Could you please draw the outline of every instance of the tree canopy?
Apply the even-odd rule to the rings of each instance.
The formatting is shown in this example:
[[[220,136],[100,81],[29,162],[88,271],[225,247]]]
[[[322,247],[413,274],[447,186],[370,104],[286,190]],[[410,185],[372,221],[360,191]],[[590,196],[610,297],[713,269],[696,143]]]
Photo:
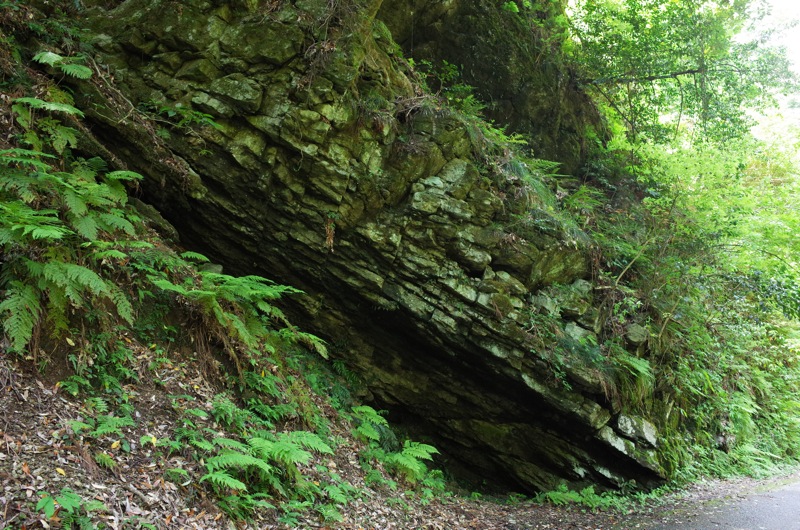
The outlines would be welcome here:
[[[759,18],[754,3],[747,0],[688,0],[684,1],[646,0],[576,0],[572,9],[574,34],[579,44],[579,59],[582,84],[622,118],[632,138],[642,134],[660,141],[683,125],[692,122],[705,136],[724,140],[739,136],[749,128],[750,122],[745,109],[761,108],[770,101],[775,90],[785,90],[795,86],[796,80],[790,70],[785,50],[767,43],[769,34],[762,31],[745,40],[740,33]]]

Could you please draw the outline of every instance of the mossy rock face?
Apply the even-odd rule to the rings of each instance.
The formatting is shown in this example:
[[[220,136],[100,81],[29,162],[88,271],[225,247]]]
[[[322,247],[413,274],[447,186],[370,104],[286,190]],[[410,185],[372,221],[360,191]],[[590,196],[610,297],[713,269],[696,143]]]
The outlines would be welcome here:
[[[614,436],[599,437],[602,428],[618,431],[610,405],[587,369],[568,377],[584,383],[571,390],[554,380],[551,359],[543,353],[530,325],[534,291],[557,282],[568,286],[588,274],[588,239],[543,210],[521,238],[502,228],[509,218],[506,200],[496,191],[481,161],[474,158],[465,126],[450,112],[414,113],[396,103],[420,97],[407,66],[376,17],[380,0],[341,1],[333,14],[324,0],[284,1],[276,11],[261,11],[257,2],[198,2],[177,11],[172,1],[128,0],[111,12],[94,11],[89,20],[103,58],[116,72],[119,88],[134,107],[148,103],[211,114],[216,127],[193,123],[168,127],[169,141],[159,140],[141,121],[124,119],[131,106],[117,107],[89,84],[75,91],[99,140],[145,177],[142,194],[179,230],[183,243],[209,255],[232,273],[256,273],[298,287],[308,294],[289,301],[294,323],[342,347],[333,350],[363,376],[375,402],[415,419],[413,425],[436,439],[440,449],[491,480],[527,492],[555,487],[559,481],[616,487],[631,479],[645,485],[660,481],[659,474],[628,446],[638,441],[626,437],[623,450]],[[523,63],[507,67],[551,80],[552,70]],[[441,3],[476,17],[489,4]],[[490,60],[491,50],[477,49],[475,55]],[[473,21],[476,31],[489,31]]]
[[[573,173],[583,164],[586,154],[586,140],[589,130],[603,134],[599,115],[589,98],[579,88],[573,73],[568,67],[561,46],[566,35],[565,28],[559,26],[559,15],[563,15],[565,2],[533,1],[533,7],[516,13],[504,10],[499,0],[400,0],[383,3],[378,14],[406,52],[416,60],[446,61],[461,68],[463,81],[475,87],[481,100],[489,104],[485,112],[494,121],[509,126],[509,131],[530,135],[536,157],[562,162],[562,172]]]

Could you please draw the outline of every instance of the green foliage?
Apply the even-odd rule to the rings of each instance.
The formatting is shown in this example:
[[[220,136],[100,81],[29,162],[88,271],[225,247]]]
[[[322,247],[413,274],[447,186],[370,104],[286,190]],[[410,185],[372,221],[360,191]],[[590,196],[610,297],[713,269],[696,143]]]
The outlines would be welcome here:
[[[0,313],[7,315],[2,326],[10,340],[12,348],[18,351],[22,350],[31,338],[41,312],[40,293],[34,286],[24,284],[19,281],[14,280],[7,286],[5,299],[0,304]]]
[[[667,138],[682,125],[692,122],[704,133],[722,141],[739,136],[746,131],[749,119],[744,109],[762,106],[770,100],[773,89],[788,89],[795,84],[785,52],[766,45],[767,39],[757,34],[748,40],[734,38],[752,13],[747,10],[749,2],[701,1],[664,2],[660,0],[582,0],[572,5],[572,30],[579,45],[577,58],[583,71],[583,83],[599,100],[622,119],[630,138],[642,135],[660,140]]]
[[[102,414],[95,418],[88,418],[84,421],[76,420],[72,420],[68,422],[69,427],[75,434],[79,434],[83,433],[83,435],[95,438],[112,435],[122,438],[124,435],[121,428],[135,425],[135,422],[128,416],[121,417]]]
[[[251,492],[251,499],[276,495],[287,496],[301,479],[298,466],[309,462],[311,454],[302,447],[324,453],[331,454],[333,450],[318,437],[310,432],[295,431],[274,436],[263,433],[270,438],[258,437],[250,437],[244,442],[226,438],[215,438],[212,443],[220,448],[215,454],[204,459],[208,473],[201,478],[201,482],[209,481],[218,493],[223,494],[227,491]],[[246,507],[239,502],[234,510],[229,497],[225,503],[234,511],[241,513]],[[253,509],[257,507],[272,507],[261,501],[252,505]],[[294,481],[295,486],[285,483]]]
[[[176,283],[159,273],[150,276],[153,285],[161,290],[174,293],[206,321],[235,364],[241,379],[248,368],[239,352],[244,349],[250,363],[254,365],[260,361],[259,350],[271,355],[279,344],[298,341],[307,344],[323,357],[327,357],[327,350],[323,341],[313,335],[297,330],[290,325],[281,310],[271,303],[284,294],[300,292],[290,287],[278,285],[271,281],[257,276],[238,277],[201,270],[185,276],[183,283]],[[277,330],[273,329],[275,323],[284,326]]]
[[[42,51],[34,56],[33,60],[56,68],[68,75],[80,79],[89,79],[92,75],[91,69],[78,63],[82,61],[83,58],[65,57],[50,51]]]
[[[370,450],[367,455],[380,461],[390,470],[411,484],[416,484],[422,480],[428,490],[441,484],[440,476],[429,472],[425,461],[432,461],[434,454],[438,454],[438,450],[434,447],[427,444],[406,440],[401,447],[392,447],[397,441],[389,426],[388,421],[378,412],[368,406],[359,406],[351,408],[355,420],[356,426],[354,434],[369,444]],[[383,480],[378,476],[377,481]]]
[[[340,478],[330,475],[331,483],[321,486],[303,476],[314,454],[333,455],[333,449],[320,435],[307,431],[276,432],[271,423],[262,419],[250,405],[260,400],[247,401],[248,406],[240,407],[230,396],[220,395],[214,399],[210,415],[199,409],[183,408],[183,417],[174,432],[174,440],[160,439],[156,446],[167,448],[170,452],[187,454],[204,465],[206,473],[197,481],[210,487],[223,511],[238,519],[249,519],[257,509],[275,509],[275,505],[267,500],[278,501],[289,516],[293,511],[287,506],[301,498],[310,500],[341,499],[345,492],[350,491]],[[171,480],[186,482],[192,479],[180,470],[173,470]],[[199,427],[214,419],[213,429]],[[229,436],[221,436],[221,427]],[[250,375],[247,379],[252,381],[254,376]],[[310,502],[303,509],[312,506]]]
[[[617,390],[629,407],[642,406],[652,394],[655,387],[655,374],[649,360],[635,356],[626,351],[617,339],[610,339],[604,346],[608,356],[609,362],[616,375]]]
[[[96,528],[92,522],[92,513],[97,512],[109,512],[108,508],[101,502],[96,500],[86,501],[71,489],[66,487],[56,496],[46,492],[38,493],[41,497],[36,506],[37,510],[41,511],[48,520],[55,516],[57,509],[61,521],[62,527],[67,529],[76,528],[82,530],[92,530]]]
[[[13,148],[0,151],[0,208],[4,214],[0,219],[0,244],[7,256],[0,279],[6,289],[6,295],[0,305],[0,313],[6,315],[3,327],[15,350],[22,351],[33,336],[45,307],[50,325],[57,331],[66,330],[68,309],[85,309],[98,305],[105,299],[125,322],[132,323],[134,314],[131,304],[112,279],[100,275],[87,264],[83,245],[101,237],[107,237],[120,232],[131,236],[134,232],[133,223],[139,219],[126,210],[127,196],[119,180],[129,180],[133,176],[116,172],[102,174],[96,171],[97,163],[80,160],[75,162],[71,172],[58,171],[52,155],[35,150]],[[75,144],[69,128],[61,127],[56,120],[50,119],[48,123],[49,143],[58,154],[63,154],[66,147]],[[69,105],[57,104],[48,105],[34,98],[17,98],[14,107],[21,118],[24,114],[23,109],[40,109],[74,115],[79,113]],[[23,123],[26,130],[38,139],[37,130],[29,113]]]
[[[197,136],[196,127],[211,127],[215,129],[221,129],[221,126],[214,120],[213,116],[190,108],[179,103],[175,105],[164,105],[154,102],[143,104],[141,109],[145,112],[149,114],[152,119],[167,124],[168,128],[159,128],[157,134],[167,140],[170,136],[169,129],[179,130],[183,132]]]
[[[613,509],[621,509],[627,502],[625,498],[617,494],[606,492],[599,494],[595,492],[592,486],[587,487],[579,491],[570,490],[566,484],[561,484],[554,490],[538,494],[534,497],[534,501],[540,503],[548,503],[558,506],[569,505],[573,504],[585,507],[593,511]]]
[[[170,482],[181,485],[186,485],[191,482],[191,478],[188,472],[181,468],[169,468],[164,471],[164,479]]]
[[[665,144],[616,138],[609,148],[618,154],[636,152],[634,160],[616,158],[617,183],[606,181],[606,187],[623,196],[613,207],[595,208],[588,227],[601,249],[595,275],[602,287],[604,326],[600,339],[608,368],[614,372],[615,391],[623,407],[644,413],[659,422],[661,462],[672,476],[683,481],[701,474],[761,473],[782,461],[797,459],[798,424],[793,418],[800,379],[795,359],[797,272],[794,258],[799,250],[793,235],[799,219],[788,213],[796,201],[797,182],[788,157],[781,150],[748,137],[730,141],[725,145],[680,137]],[[633,355],[621,338],[634,323],[647,329],[647,341]],[[645,196],[641,204],[623,194],[626,186]]]
[[[356,436],[360,437],[367,442],[378,442],[382,439],[379,430],[381,427],[388,428],[388,421],[378,412],[371,407],[367,406],[357,406],[352,408],[352,412],[356,420],[357,425],[355,431]]]
[[[235,277],[197,267],[208,259],[192,251],[177,255],[162,246],[127,201],[141,177],[131,171],[110,171],[104,160],[78,158],[82,134],[74,125],[83,115],[68,92],[53,86],[13,100],[13,147],[0,151],[0,243],[4,257],[0,274],[0,313],[8,342],[21,356],[35,358],[42,342],[66,359],[74,374],[58,384],[62,390],[83,398],[82,417],[68,422],[65,437],[96,445],[113,440],[112,448],[127,452],[139,449],[193,460],[205,470],[195,477],[188,466],[165,469],[164,478],[211,494],[230,517],[247,520],[257,510],[281,510],[286,521],[296,518],[299,511],[314,509],[325,522],[342,521],[339,506],[354,498],[358,491],[329,470],[309,472],[314,455],[334,455],[324,435],[329,429],[320,418],[315,431],[285,430],[311,418],[315,405],[298,374],[299,364],[286,350],[302,343],[325,358],[326,346],[320,339],[293,328],[276,304],[280,297],[300,292],[256,276]],[[236,366],[238,381],[230,381],[230,392],[218,395],[207,409],[191,403],[189,396],[178,396],[172,401],[179,418],[169,436],[144,434],[128,441],[134,424],[128,384],[149,369],[162,373],[170,364],[172,346],[192,348],[197,356],[225,351]],[[422,481],[429,492],[438,482],[422,462],[437,452],[430,446],[408,442],[400,451],[388,454],[385,465],[410,482]],[[89,514],[93,508],[66,490],[60,495],[44,495],[39,509],[82,527],[91,524]],[[48,51],[35,56],[51,75],[85,78],[91,73],[80,62]],[[162,112],[179,128],[210,124],[207,116],[182,109]],[[374,410],[368,417],[381,443],[399,447],[387,424]],[[118,465],[117,454],[95,449],[91,452],[97,465],[113,471]],[[194,337],[180,327],[203,330]],[[467,96],[463,108],[474,105]]]
[[[406,440],[401,451],[394,453],[387,454],[383,460],[390,468],[394,470],[408,482],[413,484],[425,478],[428,472],[427,467],[423,461],[433,461],[432,454],[438,454],[438,450],[434,447],[430,445]]]
[[[135,186],[141,175],[128,171],[108,171],[103,160],[74,158],[71,150],[77,146],[77,131],[61,122],[61,115],[73,120],[82,117],[81,111],[73,106],[69,95],[54,88],[50,92],[52,100],[30,97],[16,98],[12,105],[19,131],[18,140],[32,149],[16,147],[0,151],[0,244],[5,255],[0,282],[4,294],[0,303],[4,331],[13,349],[21,353],[33,342],[40,340],[40,330],[48,330],[54,339],[62,337],[79,319],[97,319],[107,330],[117,324],[101,310],[111,307],[122,324],[133,325],[136,318],[135,304],[172,294],[184,302],[205,322],[236,365],[240,375],[280,347],[293,342],[303,342],[323,356],[328,354],[322,340],[293,328],[273,302],[283,295],[299,292],[253,275],[239,278],[197,269],[196,264],[208,259],[191,251],[179,257],[147,243],[135,228],[142,220],[127,204],[127,186]],[[131,377],[119,348],[110,351],[78,352],[71,359],[80,378],[85,367],[93,367],[88,381],[106,386]],[[75,60],[64,58],[52,52],[41,52],[35,59],[75,77],[87,74]],[[65,383],[70,392],[77,392],[83,381],[76,379]],[[127,279],[135,292],[125,292],[117,286],[121,279]],[[197,122],[196,114],[186,112],[182,119]],[[105,352],[105,359],[94,358]],[[107,372],[103,364],[114,367]]]
[[[97,464],[101,467],[111,470],[117,467],[117,463],[108,453],[104,452],[96,452],[94,455],[94,459]]]

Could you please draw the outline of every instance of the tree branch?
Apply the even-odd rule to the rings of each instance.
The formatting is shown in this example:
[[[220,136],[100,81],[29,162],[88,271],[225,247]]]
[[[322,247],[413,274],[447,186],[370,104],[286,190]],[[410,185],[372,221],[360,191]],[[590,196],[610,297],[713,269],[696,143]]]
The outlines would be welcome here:
[[[654,75],[639,77],[616,77],[602,78],[591,80],[583,80],[584,83],[596,86],[601,85],[631,83],[641,83],[667,79],[677,79],[682,76],[693,75],[707,73],[707,68],[695,68],[681,71],[664,74]]]

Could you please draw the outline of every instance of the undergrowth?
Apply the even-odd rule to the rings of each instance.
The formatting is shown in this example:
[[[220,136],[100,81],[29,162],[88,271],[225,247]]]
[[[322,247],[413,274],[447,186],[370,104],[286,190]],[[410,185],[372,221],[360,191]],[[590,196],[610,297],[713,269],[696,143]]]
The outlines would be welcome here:
[[[74,124],[84,116],[58,82],[41,75],[35,92],[43,97],[19,96],[7,102],[14,120],[12,144],[0,150],[0,245],[4,256],[0,276],[4,348],[43,371],[55,360],[65,359],[72,373],[57,384],[60,389],[82,401],[81,417],[67,421],[59,435],[67,442],[93,448],[91,458],[98,467],[113,472],[118,467],[116,453],[149,450],[155,458],[194,463],[163,468],[164,478],[214,498],[218,508],[235,520],[248,520],[272,511],[280,522],[290,526],[310,511],[328,524],[342,520],[342,507],[363,493],[321,462],[334,454],[338,440],[330,438],[332,416],[321,413],[309,385],[298,370],[302,344],[327,359],[325,342],[294,327],[275,303],[300,291],[257,276],[236,277],[202,268],[207,258],[194,252],[179,253],[166,246],[127,201],[141,177],[128,170],[110,170],[103,159],[80,156],[81,131]],[[194,403],[191,395],[174,396],[171,407],[178,419],[169,436],[133,435],[142,430],[131,402],[136,384],[164,385],[162,378],[179,363],[179,352],[188,350],[205,375],[223,388],[210,403]],[[400,482],[429,500],[445,483],[424,465],[437,451],[429,445],[406,441],[395,450],[379,449],[367,426],[380,419],[374,428],[391,432],[382,417],[367,407],[355,407],[351,415],[360,423],[355,433],[366,446],[361,461],[386,485]],[[36,508],[50,521],[66,527],[93,528],[98,517],[108,511],[100,502],[83,499],[66,487],[59,492],[41,492]],[[88,79],[92,72],[77,60],[46,51],[33,59],[68,76]],[[335,403],[344,415],[355,404],[349,397]],[[136,522],[138,528],[153,527],[150,523]],[[320,362],[304,360],[305,366]]]
[[[10,140],[0,151],[0,240],[2,255],[0,312],[6,349],[42,368],[63,355],[73,373],[59,383],[61,389],[83,400],[83,417],[69,422],[66,436],[84,442],[106,441],[129,450],[136,444],[202,467],[202,476],[178,466],[163,470],[166,479],[214,497],[219,507],[233,519],[249,519],[260,511],[277,511],[282,522],[290,525],[303,513],[314,509],[325,523],[339,521],[343,505],[363,494],[320,459],[337,451],[326,418],[317,410],[308,387],[330,379],[309,371],[316,380],[304,381],[290,353],[302,344],[327,358],[325,343],[293,326],[277,306],[281,298],[299,292],[257,276],[235,277],[199,267],[207,259],[199,254],[169,250],[127,201],[141,177],[131,171],[110,169],[107,162],[80,151],[82,113],[55,77],[89,78],[92,71],[77,58],[45,50],[32,59],[58,75],[22,82],[5,110],[13,119]],[[590,248],[600,331],[590,341],[570,341],[554,316],[531,310],[531,335],[554,374],[554,383],[569,386],[569,363],[579,356],[597,369],[613,408],[654,419],[661,431],[658,449],[663,467],[673,480],[691,480],[701,474],[761,473],[800,456],[797,392],[800,386],[795,271],[734,259],[724,245],[751,243],[737,228],[746,222],[733,207],[729,225],[717,223],[713,196],[692,202],[702,191],[686,184],[686,169],[671,166],[665,152],[625,156],[613,147],[600,148],[580,181],[558,175],[558,164],[534,158],[523,138],[485,121],[471,87],[458,82],[457,67],[419,64],[423,96],[398,102],[400,118],[446,114],[465,127],[488,188],[504,200],[503,239],[508,246],[544,233],[574,247]],[[339,386],[331,400],[354,425],[354,436],[362,442],[361,463],[369,484],[389,489],[412,488],[425,503],[444,491],[443,474],[428,467],[437,450],[428,444],[396,439],[383,415],[357,403]],[[192,403],[192,396],[175,396],[171,406],[178,419],[169,437],[129,439],[129,431],[136,423],[126,385],[175,361],[173,352],[189,343],[203,366],[228,366],[217,373],[221,388],[211,404]],[[79,525],[102,506],[80,503],[68,488],[58,493],[42,492],[38,508],[50,519],[57,505]],[[618,506],[619,499],[587,489],[575,493],[563,488],[540,495],[539,500],[604,508]],[[155,107],[152,111],[169,119],[171,127],[214,127],[211,117],[182,109]],[[389,120],[386,102],[363,100],[361,110],[372,122]],[[633,323],[647,330],[643,348],[632,348],[623,338]],[[151,344],[153,364],[142,369],[132,352],[143,344]],[[91,456],[100,467],[113,470],[116,460],[106,451],[98,450]],[[696,175],[714,174],[715,167],[692,168]]]
[[[785,237],[797,223],[779,204],[794,204],[797,186],[794,166],[785,155],[751,139],[725,149],[711,147],[714,142],[677,136],[673,144],[630,143],[621,124],[609,122],[615,140],[605,144],[597,138],[582,173],[572,177],[558,174],[558,164],[538,159],[528,150],[526,139],[486,121],[472,87],[461,83],[459,67],[445,62],[439,65],[423,61],[409,61],[422,95],[406,102],[401,116],[408,124],[421,117],[434,122],[447,118],[458,122],[467,132],[487,186],[504,201],[505,211],[496,226],[508,248],[549,235],[564,244],[584,249],[590,255],[593,290],[586,297],[599,312],[583,339],[569,337],[558,309],[553,315],[531,306],[529,336],[535,352],[552,370],[552,384],[571,388],[570,369],[580,364],[594,374],[613,409],[651,419],[659,431],[659,460],[668,478],[684,483],[704,475],[762,474],[800,458],[796,395],[800,388],[800,367],[797,363],[798,314],[796,245]],[[635,344],[627,338],[632,325],[643,335]]]

